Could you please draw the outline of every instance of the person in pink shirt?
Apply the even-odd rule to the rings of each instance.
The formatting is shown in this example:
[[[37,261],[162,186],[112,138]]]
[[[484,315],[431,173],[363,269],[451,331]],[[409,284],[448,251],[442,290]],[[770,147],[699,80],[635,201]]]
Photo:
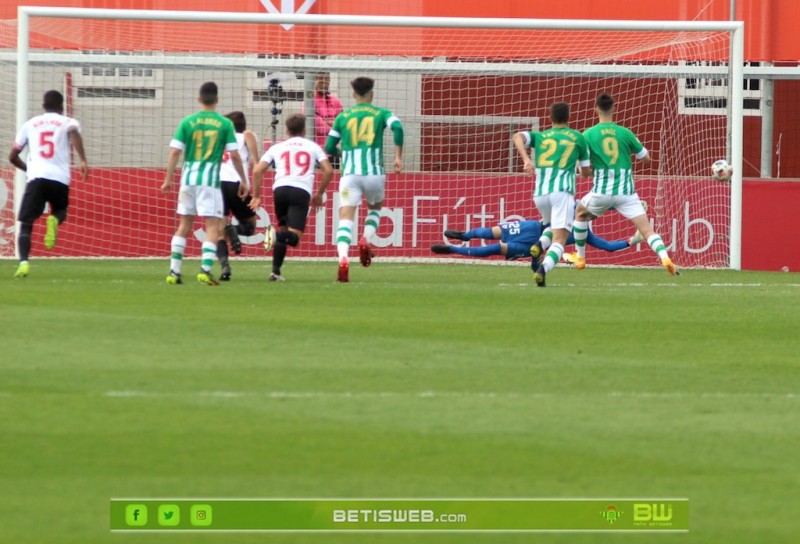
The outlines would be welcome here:
[[[330,74],[325,72],[321,72],[316,74],[315,85],[315,110],[314,139],[317,144],[324,148],[328,134],[335,118],[343,109],[342,104],[338,97],[332,94],[329,89],[330,81]]]

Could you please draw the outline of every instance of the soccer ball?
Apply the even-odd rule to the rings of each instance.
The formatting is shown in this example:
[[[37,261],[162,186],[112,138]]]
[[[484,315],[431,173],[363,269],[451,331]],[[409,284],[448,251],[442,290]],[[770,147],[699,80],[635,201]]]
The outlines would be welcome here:
[[[717,160],[712,166],[713,179],[720,181],[730,181],[732,173],[732,169],[726,160]]]

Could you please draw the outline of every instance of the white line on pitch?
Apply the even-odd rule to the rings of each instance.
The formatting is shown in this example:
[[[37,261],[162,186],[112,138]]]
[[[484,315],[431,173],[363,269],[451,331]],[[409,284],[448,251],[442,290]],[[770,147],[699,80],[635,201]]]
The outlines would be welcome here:
[[[556,398],[571,397],[592,397],[598,395],[575,393],[538,392],[519,393],[513,392],[435,391],[403,392],[298,391],[175,391],[171,392],[122,390],[105,392],[102,396],[114,398],[133,398],[142,397],[155,398],[178,397],[245,398],[300,399],[363,399],[386,398],[468,398],[513,399]],[[686,391],[658,392],[613,391],[601,395],[610,398],[661,398],[668,399],[675,398],[732,399],[751,398],[776,399],[800,399],[800,393],[740,392],[690,392]]]

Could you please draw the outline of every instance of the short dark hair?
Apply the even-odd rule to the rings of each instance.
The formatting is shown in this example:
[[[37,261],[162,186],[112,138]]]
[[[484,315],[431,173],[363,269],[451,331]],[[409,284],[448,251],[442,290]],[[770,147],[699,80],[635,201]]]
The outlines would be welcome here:
[[[48,112],[62,112],[63,110],[64,97],[59,91],[55,90],[50,90],[45,92],[43,96],[43,109]]]
[[[285,124],[288,132],[290,136],[298,136],[304,133],[306,128],[306,115],[298,113],[297,114],[293,114],[287,117]]]
[[[234,126],[237,133],[243,133],[246,129],[246,119],[244,113],[240,111],[232,111],[224,116],[231,120]]]
[[[551,105],[550,110],[550,116],[553,123],[558,124],[564,124],[568,122],[569,118],[569,105],[564,102],[556,102]]]
[[[597,97],[596,101],[596,105],[599,110],[605,113],[608,113],[612,111],[614,104],[614,100],[612,96],[607,93],[603,93]]]
[[[218,88],[215,82],[207,82],[202,84],[200,88],[199,95],[202,103],[206,105],[210,105],[214,104],[217,100],[218,96]]]
[[[360,96],[366,96],[369,92],[373,90],[374,84],[374,80],[370,78],[366,77],[358,77],[350,82],[351,86],[356,94]]]

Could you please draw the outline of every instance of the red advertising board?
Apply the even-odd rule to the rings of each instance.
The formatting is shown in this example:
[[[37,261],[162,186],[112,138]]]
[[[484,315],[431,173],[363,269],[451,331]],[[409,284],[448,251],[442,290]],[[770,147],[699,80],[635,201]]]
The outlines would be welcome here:
[[[375,245],[381,257],[432,257],[429,245],[442,242],[442,231],[449,228],[464,230],[481,226],[489,226],[508,220],[538,217],[531,203],[531,180],[521,176],[483,176],[478,174],[409,173],[388,176],[386,205]],[[75,182],[72,187],[70,217],[61,230],[58,247],[52,251],[44,251],[39,236],[35,236],[34,256],[166,257],[175,225],[175,195],[164,195],[158,190],[164,174],[160,169],[123,169],[93,169],[91,183]],[[649,202],[663,219],[656,224],[677,263],[683,266],[693,266],[725,263],[727,251],[729,185],[703,180],[661,181],[640,178],[638,184],[640,196]],[[330,192],[325,208],[310,216],[305,238],[300,247],[291,252],[292,256],[317,257],[335,257],[333,237],[336,226],[334,208],[338,199]],[[590,250],[588,257],[592,263],[603,264],[657,265],[652,252],[644,245],[613,254]],[[602,237],[623,239],[633,234],[631,226],[615,212],[594,222],[593,230]],[[258,234],[245,240],[244,256],[262,256],[263,229]],[[268,190],[258,221],[263,228],[269,220],[267,210],[272,211],[271,199]],[[0,220],[5,225],[12,226],[11,198],[6,197]],[[198,222],[196,235],[189,245],[186,256],[199,254],[200,226]],[[10,234],[6,233],[2,253],[7,256],[13,254]],[[770,184],[753,185],[753,193],[757,194]],[[578,191],[588,191],[588,180],[582,180]],[[10,191],[10,177],[6,186]]]

